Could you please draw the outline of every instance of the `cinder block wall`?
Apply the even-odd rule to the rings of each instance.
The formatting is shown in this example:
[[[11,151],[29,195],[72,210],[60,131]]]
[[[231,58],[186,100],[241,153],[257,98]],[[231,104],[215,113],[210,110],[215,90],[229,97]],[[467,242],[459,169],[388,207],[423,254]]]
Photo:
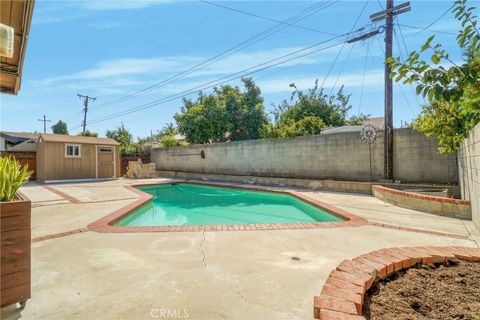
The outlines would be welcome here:
[[[267,139],[199,145],[183,147],[153,149],[150,160],[156,163],[157,170],[214,174],[313,179],[328,179],[358,181],[370,181],[369,146],[362,142],[359,132],[344,132],[333,134],[309,136],[290,139]],[[438,183],[458,183],[456,157],[438,155],[436,141],[410,129],[395,129],[394,134],[394,178],[407,182]],[[373,179],[383,178],[383,132],[379,132],[377,142],[372,147],[372,171]],[[205,152],[205,160],[200,157],[201,149]]]
[[[468,137],[462,144],[460,149],[458,152],[458,162],[460,186],[462,198],[471,201],[472,219],[477,228],[480,230],[480,124],[477,124],[477,126],[473,128]]]

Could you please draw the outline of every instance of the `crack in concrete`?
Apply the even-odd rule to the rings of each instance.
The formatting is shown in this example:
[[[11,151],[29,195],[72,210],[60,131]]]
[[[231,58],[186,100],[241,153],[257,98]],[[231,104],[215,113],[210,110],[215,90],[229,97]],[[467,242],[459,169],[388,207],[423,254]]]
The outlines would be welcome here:
[[[199,247],[202,254],[202,261],[207,272],[218,279],[222,280],[226,285],[230,286],[232,284],[229,282],[223,277],[217,274],[210,269],[206,262],[206,255],[203,246],[206,241],[205,232],[206,231],[202,231],[202,240]],[[243,301],[247,302],[244,297],[238,289],[234,291],[236,292],[236,293]]]

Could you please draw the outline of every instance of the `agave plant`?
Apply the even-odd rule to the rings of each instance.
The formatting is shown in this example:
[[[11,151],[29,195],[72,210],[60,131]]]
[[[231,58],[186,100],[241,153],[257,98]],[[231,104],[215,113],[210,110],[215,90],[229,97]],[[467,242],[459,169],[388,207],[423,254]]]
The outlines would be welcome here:
[[[18,162],[11,156],[6,157],[0,157],[0,201],[4,202],[8,202],[13,200],[17,191],[22,185],[28,181],[33,171],[28,171],[28,166],[23,166]]]

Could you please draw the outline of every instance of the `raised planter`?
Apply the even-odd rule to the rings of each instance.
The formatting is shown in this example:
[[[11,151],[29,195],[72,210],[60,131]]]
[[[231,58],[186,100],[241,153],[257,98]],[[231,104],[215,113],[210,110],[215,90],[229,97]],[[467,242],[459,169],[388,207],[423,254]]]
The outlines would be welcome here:
[[[381,200],[399,207],[410,209],[433,214],[454,218],[469,220],[471,219],[471,212],[470,201],[449,198],[429,195],[422,193],[399,190],[378,185],[372,185],[372,192],[375,197]]]
[[[2,308],[19,303],[24,306],[26,302],[31,296],[31,201],[24,195],[18,192],[16,201],[7,202],[0,202],[0,234],[1,266],[0,299]]]
[[[456,259],[472,262],[480,262],[480,249],[476,248],[452,246],[454,247],[407,247],[382,249],[365,254],[349,260],[344,260],[331,272],[322,289],[321,296],[314,296],[314,318],[324,320],[366,320],[362,313],[364,298],[367,290],[376,282],[399,270],[406,269],[418,264],[444,263]]]

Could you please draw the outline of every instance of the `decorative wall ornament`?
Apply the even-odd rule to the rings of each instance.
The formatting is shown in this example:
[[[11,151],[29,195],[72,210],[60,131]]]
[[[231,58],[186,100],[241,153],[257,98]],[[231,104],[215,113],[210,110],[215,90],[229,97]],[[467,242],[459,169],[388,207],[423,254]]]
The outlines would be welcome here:
[[[377,128],[374,126],[370,124],[367,124],[363,125],[360,133],[362,141],[368,144],[369,150],[369,155],[370,175],[370,180],[374,181],[373,175],[372,164],[372,160],[371,145],[375,143],[376,142],[377,134]]]
[[[363,141],[368,144],[374,144],[376,141],[377,135],[377,131],[376,127],[370,124],[366,124],[362,126],[361,133],[360,131],[362,141]]]

